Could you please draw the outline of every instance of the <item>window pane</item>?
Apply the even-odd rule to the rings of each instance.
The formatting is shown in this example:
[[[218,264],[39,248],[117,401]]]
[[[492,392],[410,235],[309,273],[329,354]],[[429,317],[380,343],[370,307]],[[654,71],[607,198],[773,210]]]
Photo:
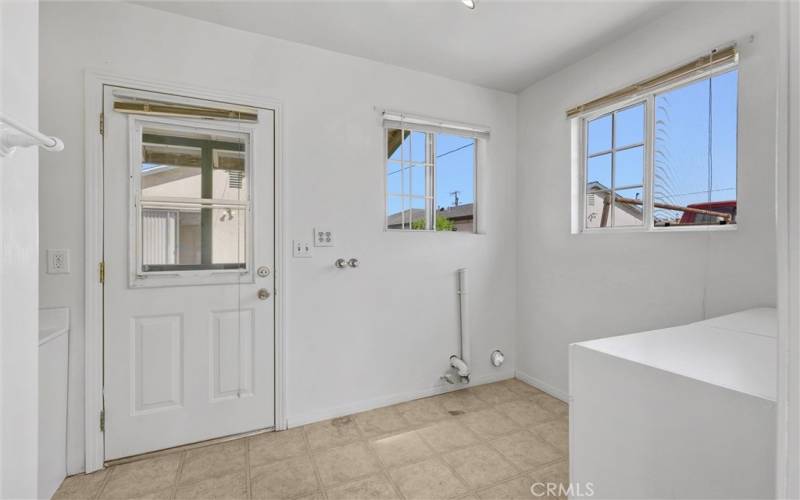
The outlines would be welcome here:
[[[191,269],[233,269],[245,267],[246,249],[246,211],[240,209],[218,208],[202,208],[198,206],[176,209],[142,208],[142,264],[145,272]],[[207,224],[213,228],[204,241],[204,219],[208,220]],[[209,250],[203,251],[204,244],[208,246]],[[204,253],[209,256],[204,263]]]
[[[140,225],[141,235],[140,248],[143,271],[242,269],[246,267],[246,232],[248,212],[247,146],[250,136],[243,134],[167,125],[143,126],[142,133],[142,163],[140,167],[140,178],[142,206]],[[207,205],[200,205],[197,199],[219,200]],[[236,206],[222,208],[219,204],[236,201]]]
[[[210,210],[212,214],[213,227],[212,250],[212,264],[223,264],[244,266],[246,251],[246,212],[240,209],[226,208],[215,208]]]
[[[410,131],[397,129],[387,129],[387,153],[388,159],[399,160],[403,159],[407,162],[410,158],[411,145],[410,140]]]
[[[410,221],[410,214],[405,211],[410,207],[408,198],[397,196],[389,196],[387,200],[387,227],[390,229],[398,229],[407,228]]]
[[[588,122],[587,129],[587,151],[589,155],[602,151],[610,150],[612,146],[611,140],[612,120],[612,115],[606,115]]]
[[[587,193],[596,190],[605,190],[611,188],[611,153],[591,158],[587,162],[587,173],[586,177],[587,185]]]
[[[736,222],[732,216],[723,216],[736,213],[736,90],[737,78],[736,71],[709,78],[656,96],[656,121],[654,191],[654,221],[656,225],[717,224],[721,222]]]
[[[654,218],[656,225],[679,224],[684,213],[681,209],[674,210],[669,207],[684,207],[708,201],[710,192],[709,143],[709,80],[702,80],[656,96],[656,121],[654,183]]]
[[[405,159],[415,162],[424,163],[427,161],[427,133],[415,131],[411,133],[410,148],[411,156]]]
[[[179,129],[144,127],[142,138],[141,193],[143,198],[156,197],[221,199],[243,201],[247,201],[246,156],[246,135],[224,135]]]
[[[426,216],[426,199],[411,198],[410,202],[411,208],[408,213],[409,213],[411,221],[411,229],[418,230],[425,230],[430,229]]]
[[[411,195],[418,196],[426,196],[427,191],[426,189],[427,183],[426,174],[427,168],[423,163],[422,165],[412,164],[412,166],[406,169],[409,184],[407,190]]]
[[[246,157],[244,151],[244,143],[238,143],[231,141],[225,141],[235,147],[240,147],[243,151],[235,151],[219,149],[213,149],[213,189],[212,198],[217,199],[244,201],[248,200],[248,193],[246,171]]]
[[[638,187],[643,185],[644,161],[644,147],[641,146],[617,152],[615,160],[615,189],[619,190],[628,187]]]
[[[738,71],[730,71],[712,79],[712,168],[712,201],[728,201],[735,202],[737,194],[736,187],[737,141],[737,101]]]
[[[143,161],[141,165],[141,188],[143,197],[178,197],[201,198],[201,152],[200,148],[168,146],[143,143]]]
[[[387,171],[387,176],[386,185],[388,194],[393,195],[404,194],[403,178],[407,174],[403,168],[401,163],[397,162],[387,161],[386,167]]]
[[[634,144],[639,144],[644,142],[644,132],[645,128],[644,113],[644,103],[621,110],[615,113],[614,134],[615,132],[615,148],[619,148]]]
[[[474,231],[475,171],[475,159],[476,139],[446,134],[435,134],[435,148],[436,154],[435,175],[436,229],[442,231]]]
[[[625,189],[616,191],[614,218],[613,225],[616,227],[635,226],[639,226],[643,224],[643,206],[640,204],[642,200],[642,187],[631,189]]]
[[[606,227],[610,224],[609,211],[610,191],[590,189],[587,189],[586,200],[585,227],[592,228]]]

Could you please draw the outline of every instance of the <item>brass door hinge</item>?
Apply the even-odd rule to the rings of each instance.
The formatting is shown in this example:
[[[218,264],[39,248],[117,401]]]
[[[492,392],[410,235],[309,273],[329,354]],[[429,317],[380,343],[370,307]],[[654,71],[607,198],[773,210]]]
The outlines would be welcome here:
[[[105,113],[101,112],[99,118],[99,131],[101,136],[104,135],[105,124],[104,121],[104,114]]]
[[[101,410],[100,415],[99,423],[100,425],[100,431],[103,432],[105,431],[105,410]]]
[[[105,264],[102,260],[99,264],[99,282],[104,285],[105,279]]]

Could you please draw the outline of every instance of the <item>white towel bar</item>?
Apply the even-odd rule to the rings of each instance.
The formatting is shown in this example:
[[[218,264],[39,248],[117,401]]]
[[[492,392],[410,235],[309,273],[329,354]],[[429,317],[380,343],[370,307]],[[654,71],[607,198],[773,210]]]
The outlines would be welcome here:
[[[49,151],[59,151],[63,150],[64,146],[63,142],[58,138],[45,135],[37,131],[31,129],[0,113],[0,157],[6,157],[12,155],[17,147],[24,147],[39,146]]]

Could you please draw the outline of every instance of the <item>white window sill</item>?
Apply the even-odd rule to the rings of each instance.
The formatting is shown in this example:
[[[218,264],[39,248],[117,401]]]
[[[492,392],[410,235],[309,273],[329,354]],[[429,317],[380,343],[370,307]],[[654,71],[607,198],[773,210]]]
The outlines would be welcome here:
[[[738,230],[738,224],[727,224],[725,225],[691,226],[650,227],[645,228],[641,227],[621,227],[585,229],[578,232],[572,232],[576,235],[620,234],[631,233],[670,233],[679,232],[683,233],[688,232],[726,232]]]

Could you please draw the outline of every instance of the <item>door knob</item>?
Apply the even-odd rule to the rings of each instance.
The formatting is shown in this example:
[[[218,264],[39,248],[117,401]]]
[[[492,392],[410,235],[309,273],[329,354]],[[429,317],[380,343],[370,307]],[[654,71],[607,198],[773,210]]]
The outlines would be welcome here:
[[[258,290],[257,295],[260,300],[267,300],[270,296],[271,295],[269,291],[264,288],[262,288]]]
[[[339,268],[340,269],[344,269],[347,265],[347,261],[341,257],[334,262],[335,267]]]

